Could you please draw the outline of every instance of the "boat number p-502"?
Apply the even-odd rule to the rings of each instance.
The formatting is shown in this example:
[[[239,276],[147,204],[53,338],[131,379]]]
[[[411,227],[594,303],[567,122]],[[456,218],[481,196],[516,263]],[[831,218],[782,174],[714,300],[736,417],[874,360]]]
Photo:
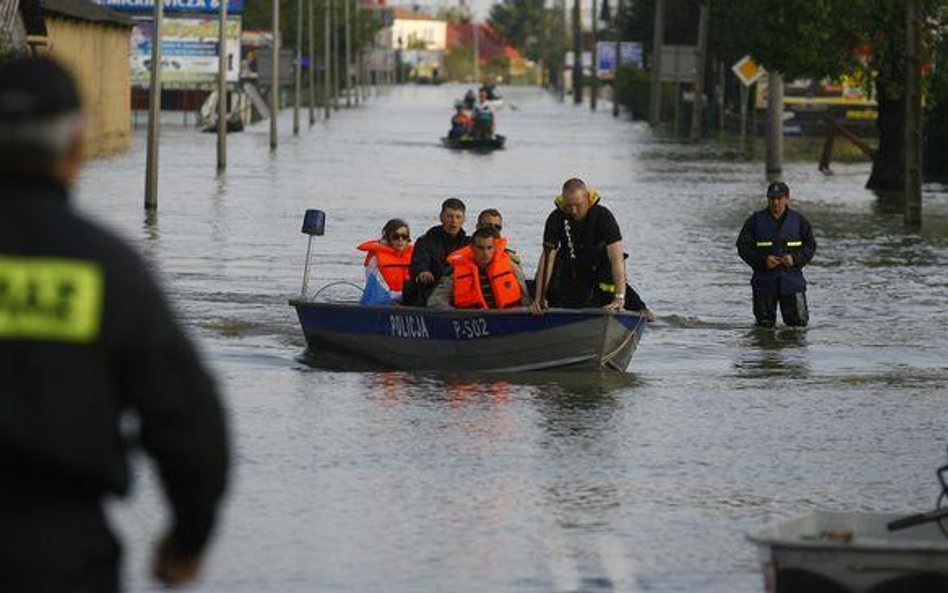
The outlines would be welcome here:
[[[487,322],[485,318],[473,318],[462,320],[453,320],[452,322],[455,333],[457,339],[469,339],[490,336],[487,326]]]

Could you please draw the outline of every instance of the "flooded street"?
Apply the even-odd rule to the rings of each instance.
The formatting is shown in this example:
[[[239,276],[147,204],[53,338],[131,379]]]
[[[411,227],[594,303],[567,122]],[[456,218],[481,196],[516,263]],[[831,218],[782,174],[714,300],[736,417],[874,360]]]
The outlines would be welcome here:
[[[360,593],[614,591],[749,593],[763,590],[755,550],[743,537],[768,522],[820,509],[909,511],[932,508],[937,494],[934,469],[944,462],[948,430],[948,190],[926,185],[922,232],[903,233],[901,208],[863,189],[869,164],[835,164],[835,176],[822,176],[815,161],[785,166],[792,203],[811,220],[820,249],[808,270],[811,323],[807,330],[754,330],[748,270],[733,245],[744,218],[764,205],[763,165],[715,145],[695,146],[653,138],[646,125],[612,118],[608,103],[596,114],[532,88],[501,89],[516,105],[499,113],[498,132],[507,136],[507,150],[490,154],[453,153],[439,144],[462,86],[394,88],[359,109],[342,110],[291,137],[291,112],[283,113],[279,151],[269,154],[267,122],[229,137],[229,170],[221,179],[215,175],[215,136],[172,126],[163,131],[158,218],[152,225],[143,223],[144,130],[138,130],[130,153],[91,164],[83,174],[76,201],[80,209],[126,236],[154,262],[179,311],[216,370],[228,403],[236,448],[233,484],[220,529],[198,591],[356,592]],[[470,230],[477,212],[494,206],[504,214],[504,231],[530,275],[536,268],[544,222],[563,180],[579,175],[600,191],[622,228],[630,280],[659,317],[643,338],[626,375],[544,374],[489,376],[326,372],[300,363],[305,341],[287,299],[299,294],[306,240],[299,230],[306,207],[327,211],[327,233],[315,241],[312,284],[363,280],[358,243],[376,236],[385,220],[398,216],[410,221],[413,237],[435,224],[442,199],[457,196],[467,203]],[[164,523],[152,472],[140,463],[133,498],[113,505],[113,517],[126,545],[126,580],[134,592],[156,589],[147,577],[148,554]]]

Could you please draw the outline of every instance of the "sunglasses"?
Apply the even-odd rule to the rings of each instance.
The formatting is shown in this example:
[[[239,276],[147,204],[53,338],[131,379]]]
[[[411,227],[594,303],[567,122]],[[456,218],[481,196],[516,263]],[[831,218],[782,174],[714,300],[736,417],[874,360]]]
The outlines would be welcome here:
[[[486,223],[482,225],[482,228],[489,228],[498,231],[498,232],[502,230],[502,226],[501,224],[491,223]]]
[[[396,233],[392,235],[392,239],[395,240],[401,240],[410,241],[410,234]]]

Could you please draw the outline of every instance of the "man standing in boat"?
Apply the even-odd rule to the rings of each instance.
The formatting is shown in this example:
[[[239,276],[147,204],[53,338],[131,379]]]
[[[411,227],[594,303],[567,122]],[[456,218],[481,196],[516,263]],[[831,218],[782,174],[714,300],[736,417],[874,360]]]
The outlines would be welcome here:
[[[529,296],[520,264],[514,262],[505,250],[506,240],[501,238],[498,231],[489,227],[481,227],[473,233],[471,245],[451,253],[447,258],[452,269],[442,277],[428,300],[427,306],[437,308],[471,308],[498,309],[529,305]]]
[[[789,208],[789,188],[784,182],[773,182],[768,186],[767,193],[768,207],[753,213],[745,222],[736,243],[739,255],[754,271],[751,281],[753,297],[753,309],[757,326],[772,327],[776,324],[776,310],[778,301],[784,323],[789,326],[806,326],[809,318],[806,296],[806,281],[801,269],[812,260],[817,248],[811,225],[802,214]]]
[[[564,183],[561,195],[554,200],[556,208],[547,218],[543,238],[543,247],[536,276],[536,294],[531,306],[532,313],[541,314],[547,306],[571,308],[601,307],[610,311],[632,310],[641,312],[649,321],[655,318],[632,288],[627,285],[621,232],[613,214],[600,203],[598,192],[589,190],[584,181],[572,177]]]
[[[468,244],[470,241],[463,228],[466,208],[463,202],[456,198],[448,198],[442,204],[440,216],[441,224],[430,229],[416,241],[409,270],[411,280],[405,283],[403,294],[403,303],[407,305],[424,306],[433,289],[448,267],[447,256],[452,252]]]
[[[0,408],[0,592],[118,592],[120,547],[104,515],[103,499],[127,494],[129,486],[128,448],[137,442],[155,462],[170,510],[168,527],[155,549],[153,575],[167,586],[178,586],[195,579],[214,526],[227,475],[228,445],[224,416],[215,384],[191,343],[176,322],[146,264],[122,241],[77,214],[70,203],[70,191],[80,172],[85,147],[79,91],[71,75],[52,59],[14,58],[0,65]]]

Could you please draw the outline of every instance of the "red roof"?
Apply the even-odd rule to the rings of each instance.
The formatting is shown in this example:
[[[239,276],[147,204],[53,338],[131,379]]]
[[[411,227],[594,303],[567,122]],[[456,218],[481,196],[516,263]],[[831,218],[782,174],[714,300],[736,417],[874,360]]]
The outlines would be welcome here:
[[[487,24],[476,24],[471,21],[458,24],[448,23],[447,36],[447,51],[450,52],[452,48],[460,46],[473,46],[473,37],[476,26],[479,34],[478,42],[480,57],[480,62],[484,64],[502,57],[512,60],[522,58],[520,52],[506,41],[500,34],[495,31]]]

